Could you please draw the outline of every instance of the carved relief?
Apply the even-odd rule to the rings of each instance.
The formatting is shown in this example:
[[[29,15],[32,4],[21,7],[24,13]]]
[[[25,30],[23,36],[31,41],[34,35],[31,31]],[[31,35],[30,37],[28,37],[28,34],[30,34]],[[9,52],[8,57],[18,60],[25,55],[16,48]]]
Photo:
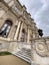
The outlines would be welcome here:
[[[36,53],[41,56],[45,57],[47,52],[47,49],[45,44],[43,43],[38,43],[34,46],[36,46]]]
[[[33,48],[39,56],[44,57],[48,57],[49,55],[49,45],[44,43],[45,42],[38,43],[40,42],[37,42],[33,45],[35,45]]]

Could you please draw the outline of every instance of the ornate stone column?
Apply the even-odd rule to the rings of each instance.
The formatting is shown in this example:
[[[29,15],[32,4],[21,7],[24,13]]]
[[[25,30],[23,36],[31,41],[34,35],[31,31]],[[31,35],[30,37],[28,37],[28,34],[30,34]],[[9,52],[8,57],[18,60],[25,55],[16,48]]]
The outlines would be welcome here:
[[[31,42],[29,41],[30,39],[30,31],[28,27],[28,31],[27,42],[27,43]]]
[[[22,22],[21,27],[19,37],[19,39],[17,40],[21,41],[22,30],[23,28],[23,24]]]
[[[18,33],[20,28],[21,22],[20,20],[17,27],[17,29],[15,35],[14,40],[17,40],[17,38],[19,34]]]

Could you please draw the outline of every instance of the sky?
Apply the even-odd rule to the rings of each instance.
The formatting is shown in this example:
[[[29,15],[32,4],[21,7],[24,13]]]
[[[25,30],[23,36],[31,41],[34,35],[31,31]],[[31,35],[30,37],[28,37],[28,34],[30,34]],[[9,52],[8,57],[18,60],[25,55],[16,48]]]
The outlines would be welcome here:
[[[27,10],[31,15],[32,19],[33,18],[37,25],[37,27],[43,30],[44,36],[49,36],[49,0],[19,0],[21,4],[26,6]]]

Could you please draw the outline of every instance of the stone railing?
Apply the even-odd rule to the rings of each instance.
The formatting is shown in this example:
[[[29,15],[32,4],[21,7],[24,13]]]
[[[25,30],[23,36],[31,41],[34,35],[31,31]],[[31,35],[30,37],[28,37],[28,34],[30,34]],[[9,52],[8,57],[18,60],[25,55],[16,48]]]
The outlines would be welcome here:
[[[49,65],[49,38],[47,37],[48,38],[44,38],[34,39],[32,44],[31,47],[31,53],[32,61],[32,65],[34,64],[37,65]]]

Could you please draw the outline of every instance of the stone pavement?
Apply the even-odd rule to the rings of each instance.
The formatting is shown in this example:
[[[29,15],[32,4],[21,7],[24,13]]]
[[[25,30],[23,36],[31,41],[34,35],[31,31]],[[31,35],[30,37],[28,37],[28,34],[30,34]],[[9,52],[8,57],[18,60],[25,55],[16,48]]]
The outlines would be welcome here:
[[[11,55],[8,55],[4,56],[0,56],[0,65],[30,65],[30,64],[19,58],[15,56]]]

